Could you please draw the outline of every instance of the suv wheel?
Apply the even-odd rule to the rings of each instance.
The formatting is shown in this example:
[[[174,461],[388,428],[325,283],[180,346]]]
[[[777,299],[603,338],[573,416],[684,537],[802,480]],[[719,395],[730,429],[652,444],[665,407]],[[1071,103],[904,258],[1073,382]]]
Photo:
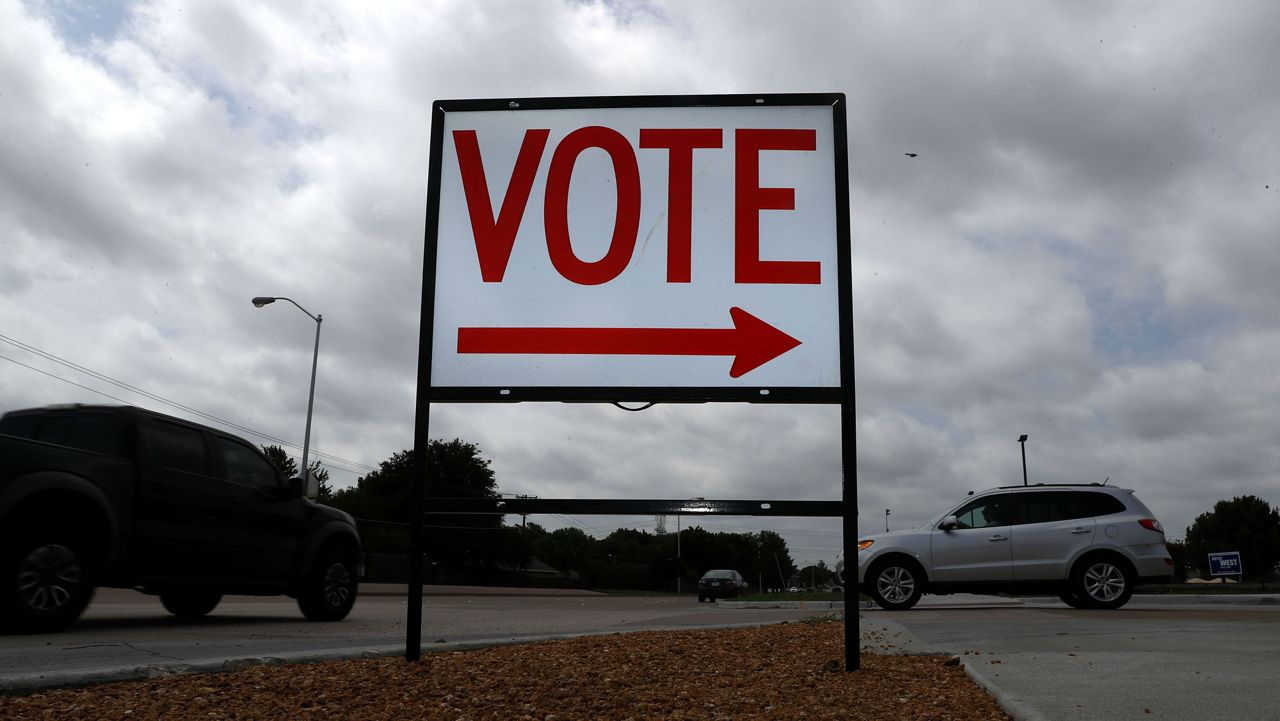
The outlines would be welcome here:
[[[160,594],[160,599],[165,609],[177,616],[189,618],[196,618],[204,616],[211,612],[218,604],[222,597],[221,593],[213,590],[194,588],[164,590]]]
[[[5,630],[26,633],[42,633],[60,630],[75,622],[88,604],[94,592],[93,580],[95,565],[88,554],[89,544],[74,529],[52,526],[42,529],[31,526],[16,531],[7,542],[0,568],[0,581],[4,582],[0,594],[0,624]]]
[[[878,563],[869,574],[869,587],[868,592],[877,605],[886,610],[907,610],[915,605],[923,594],[923,576],[914,564],[892,559]]]
[[[346,617],[354,604],[357,592],[356,561],[354,556],[332,551],[322,551],[317,558],[313,568],[304,580],[302,590],[298,597],[298,604],[305,617],[312,621],[337,621]]]
[[[1105,609],[1115,609],[1124,606],[1132,595],[1134,587],[1133,574],[1125,564],[1112,557],[1102,556],[1096,556],[1086,559],[1076,566],[1071,579],[1071,590],[1086,608]]]

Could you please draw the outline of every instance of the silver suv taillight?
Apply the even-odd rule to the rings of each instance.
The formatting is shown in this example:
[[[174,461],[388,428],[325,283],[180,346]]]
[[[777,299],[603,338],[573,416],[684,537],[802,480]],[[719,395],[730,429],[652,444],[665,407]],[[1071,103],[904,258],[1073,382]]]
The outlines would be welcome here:
[[[1137,522],[1143,527],[1149,530],[1161,533],[1163,533],[1163,528],[1159,521],[1155,519],[1141,519]]]

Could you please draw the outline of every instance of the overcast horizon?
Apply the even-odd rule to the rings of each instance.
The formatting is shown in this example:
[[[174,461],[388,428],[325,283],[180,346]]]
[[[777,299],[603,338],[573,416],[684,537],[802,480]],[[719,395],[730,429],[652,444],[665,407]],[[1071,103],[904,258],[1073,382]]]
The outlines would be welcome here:
[[[0,1],[0,252],[0,411],[57,403],[127,403],[226,427],[300,457],[316,324],[286,302],[255,309],[253,296],[286,296],[322,318],[311,448],[341,488],[413,443],[431,105],[436,99],[812,92],[846,95],[856,375],[859,530],[918,526],[972,490],[1023,483],[1022,433],[1030,482],[1101,483],[1135,489],[1175,540],[1218,500],[1251,494],[1280,505],[1280,247],[1279,6],[1268,2],[1083,4],[997,2],[973,5],[660,1],[291,3]],[[663,403],[635,414],[602,404],[434,404],[430,436],[476,443],[493,466],[501,492],[551,498],[837,499],[841,498],[838,406]],[[665,525],[736,531],[779,530],[799,564],[835,561],[841,539],[839,520],[683,517]],[[655,530],[655,518],[530,517],[545,527],[576,526],[600,537],[621,526]]]

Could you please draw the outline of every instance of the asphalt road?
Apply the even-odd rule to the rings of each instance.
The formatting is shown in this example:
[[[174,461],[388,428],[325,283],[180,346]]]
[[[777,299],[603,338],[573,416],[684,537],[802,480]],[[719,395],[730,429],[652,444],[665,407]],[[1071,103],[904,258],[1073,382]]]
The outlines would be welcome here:
[[[162,675],[198,670],[222,670],[255,663],[404,654],[407,607],[402,591],[399,595],[361,595],[350,617],[339,623],[306,622],[291,598],[228,597],[208,617],[192,620],[176,618],[164,610],[157,598],[130,591],[102,589],[78,624],[59,634],[0,637],[0,693]],[[481,595],[436,595],[429,588],[423,611],[423,651],[455,649],[553,637],[657,629],[718,627],[772,623],[830,613],[824,609],[730,609],[720,604],[699,604],[694,597],[636,597],[596,595],[488,595],[483,588],[465,591]]]
[[[864,651],[888,646],[891,651],[959,654],[969,671],[1017,717],[1026,721],[1122,721],[1130,719],[1174,721],[1274,721],[1280,718],[1280,608],[1275,599],[1237,599],[1240,603],[1195,603],[1192,599],[1138,598],[1117,612],[1072,610],[1054,599],[987,608],[919,608],[905,613],[863,611]]]
[[[1212,721],[1218,719],[1280,720],[1280,604],[1275,596],[1209,604],[1186,598],[1138,598],[1119,611],[1074,611],[1054,599],[1020,601],[971,596],[929,597],[909,613],[861,609],[862,652],[956,654],[968,671],[1020,721],[1108,721],[1117,720]],[[0,693],[202,670],[221,670],[265,662],[403,654],[406,607],[403,595],[363,595],[347,621],[330,624],[307,623],[290,599],[232,597],[206,619],[182,620],[167,614],[155,599],[131,591],[101,591],[81,622],[66,633],[0,637]],[[429,594],[423,608],[423,651],[456,649],[546,638],[652,629],[757,625],[832,613],[823,603],[802,608],[752,608],[733,603],[699,604],[694,598],[581,595],[508,596],[456,588],[451,595]]]

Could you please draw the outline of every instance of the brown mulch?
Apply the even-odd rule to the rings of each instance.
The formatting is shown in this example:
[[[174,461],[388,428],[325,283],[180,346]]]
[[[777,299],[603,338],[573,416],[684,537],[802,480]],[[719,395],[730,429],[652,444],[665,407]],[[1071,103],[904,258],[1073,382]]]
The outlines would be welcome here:
[[[401,657],[248,668],[231,672],[192,675],[42,692],[20,697],[0,697],[0,719],[235,719],[360,719],[364,721],[407,719],[546,721],[652,719],[810,719],[1008,721],[1008,715],[954,663],[944,656],[909,656],[862,652],[859,671],[843,673],[843,627],[839,622],[802,622],[732,630],[654,631],[579,638],[465,651],[426,653],[420,663],[408,664]]]

